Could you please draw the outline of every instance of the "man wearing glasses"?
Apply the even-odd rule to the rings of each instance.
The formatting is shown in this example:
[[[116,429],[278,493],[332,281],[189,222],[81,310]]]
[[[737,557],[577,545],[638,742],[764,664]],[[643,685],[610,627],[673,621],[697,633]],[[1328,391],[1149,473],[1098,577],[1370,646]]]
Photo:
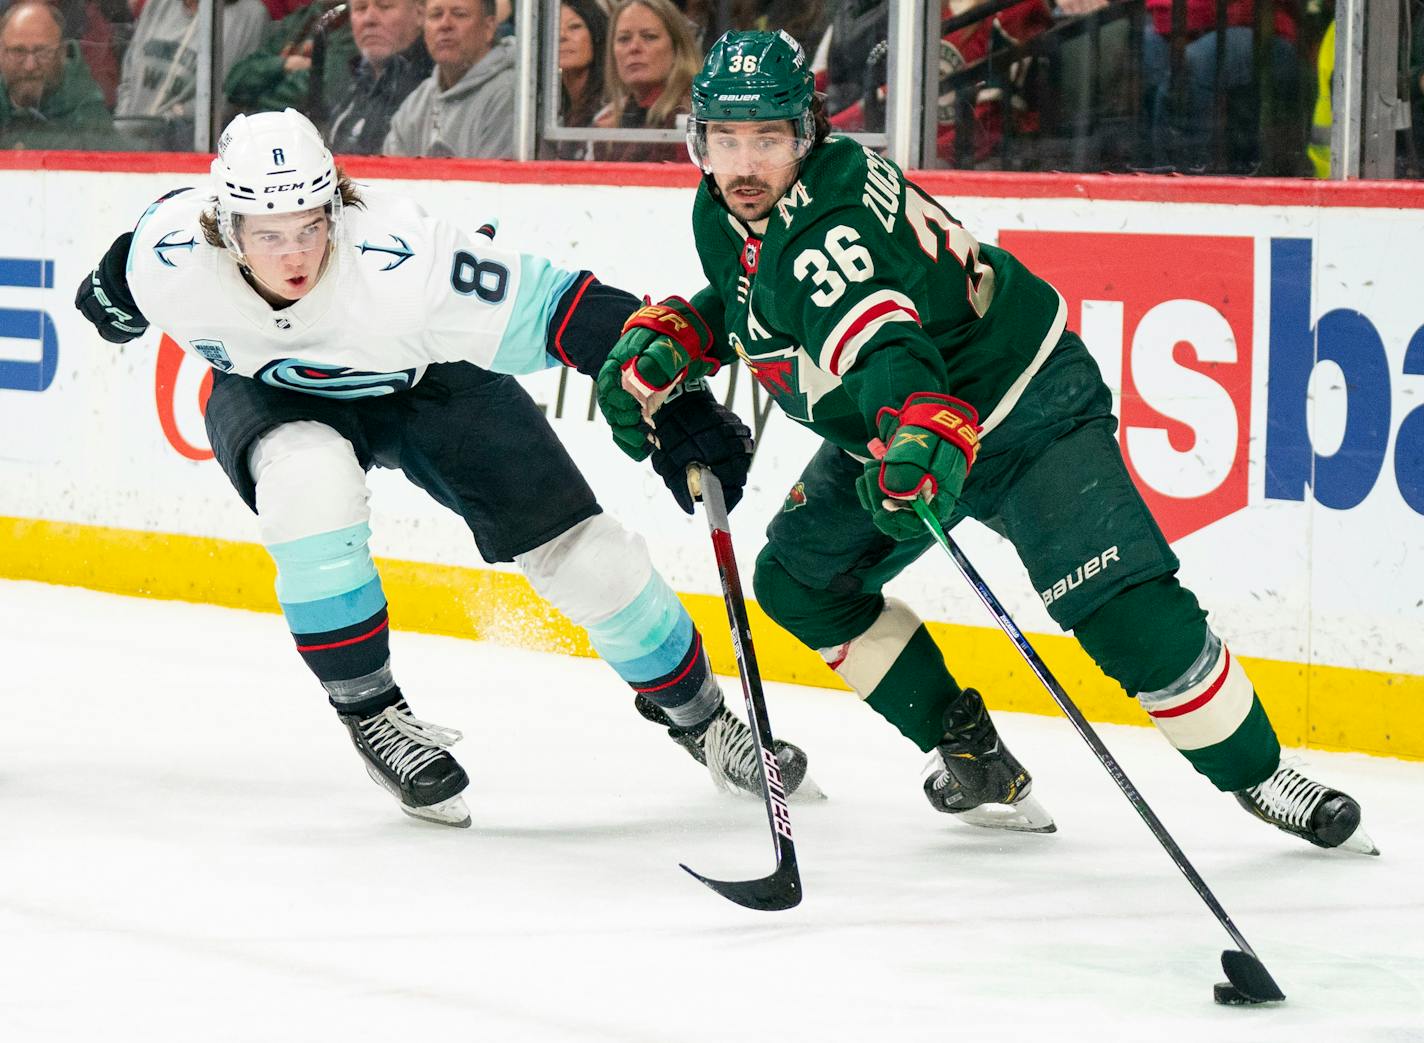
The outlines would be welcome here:
[[[30,2],[14,5],[0,17],[0,148],[121,148],[100,90],[86,66],[64,43],[62,23],[56,11],[44,2]]]

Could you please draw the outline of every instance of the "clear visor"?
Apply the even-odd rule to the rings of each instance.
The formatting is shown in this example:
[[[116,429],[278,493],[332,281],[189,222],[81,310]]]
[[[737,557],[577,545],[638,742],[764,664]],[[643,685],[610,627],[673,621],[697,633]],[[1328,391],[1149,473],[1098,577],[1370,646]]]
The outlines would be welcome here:
[[[293,213],[252,215],[231,213],[225,209],[220,216],[220,231],[228,249],[240,259],[251,257],[274,257],[316,250],[336,241],[338,237],[341,217],[341,201],[338,193],[327,206]]]
[[[809,121],[793,120],[761,122],[713,121],[689,119],[687,131],[687,143],[691,160],[706,173],[736,176],[752,176],[771,173],[799,163],[810,151],[814,143],[814,132],[804,125]]]

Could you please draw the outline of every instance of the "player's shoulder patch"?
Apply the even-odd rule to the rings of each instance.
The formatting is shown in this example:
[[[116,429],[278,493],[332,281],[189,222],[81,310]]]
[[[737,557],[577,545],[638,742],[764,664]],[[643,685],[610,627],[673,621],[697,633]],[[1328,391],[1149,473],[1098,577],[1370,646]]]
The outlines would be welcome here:
[[[360,241],[352,243],[353,247],[364,260],[370,254],[369,261],[375,264],[379,272],[387,272],[397,270],[418,253],[408,237],[392,231],[382,233],[375,233],[359,237]]]
[[[173,189],[154,201],[136,224],[130,251],[130,264],[139,262],[158,271],[172,270],[187,266],[206,246],[200,223],[201,214],[211,199],[189,186]]]
[[[376,274],[409,270],[413,261],[415,268],[428,261],[431,219],[413,200],[399,194],[380,190],[369,190],[362,185],[362,203],[346,209],[344,236],[349,246],[361,260],[363,269]]]

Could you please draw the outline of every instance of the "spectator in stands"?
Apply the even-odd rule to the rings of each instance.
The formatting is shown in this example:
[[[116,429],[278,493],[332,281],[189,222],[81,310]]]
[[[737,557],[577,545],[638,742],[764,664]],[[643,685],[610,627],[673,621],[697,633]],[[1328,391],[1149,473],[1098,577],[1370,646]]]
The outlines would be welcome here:
[[[883,97],[876,97],[885,81],[885,57],[888,52],[888,0],[840,0],[823,41],[826,52],[826,70],[824,83],[818,78],[817,88],[824,92],[826,113],[832,117],[860,102],[863,110],[862,122],[866,130],[877,132],[884,129]],[[867,98],[871,103],[865,112]]]
[[[264,5],[267,9],[272,22],[279,22],[295,11],[308,5],[313,0],[263,0]]]
[[[76,148],[93,149],[121,147],[100,90],[74,44],[65,42],[62,14],[41,0],[12,4],[0,17],[0,148]]]
[[[381,152],[394,113],[409,95],[431,74],[434,64],[423,41],[424,0],[351,0],[351,31],[359,53],[353,60],[353,78],[346,97],[335,99],[333,120],[327,138],[330,149],[337,154],[368,154]]]
[[[612,28],[607,54],[605,76],[610,103],[596,118],[596,126],[632,129],[670,128],[681,125],[690,109],[691,78],[700,70],[701,60],[689,23],[669,0],[621,0],[610,17]],[[598,159],[626,161],[686,161],[686,149],[682,143],[600,142],[595,150]]]
[[[1333,18],[1326,27],[1317,51],[1317,89],[1307,152],[1315,178],[1329,179],[1331,171],[1333,109],[1332,104],[1333,74],[1335,59],[1335,22]]]
[[[1301,172],[1304,149],[1301,134],[1301,69],[1294,45],[1297,29],[1293,0],[1273,0],[1274,35],[1270,42],[1271,81],[1274,125],[1260,127],[1261,95],[1255,76],[1253,55],[1256,0],[1229,0],[1226,8],[1224,89],[1226,97],[1224,170],[1214,164],[1213,128],[1216,121],[1215,78],[1217,43],[1216,0],[1186,0],[1185,111],[1174,111],[1171,80],[1172,0],[1148,0],[1143,50],[1144,106],[1150,128],[1153,164],[1184,171],[1200,171],[1210,168],[1222,173],[1242,174],[1257,173],[1295,174]],[[1261,170],[1263,131],[1273,137],[1274,166],[1269,170]]]
[[[124,59],[115,114],[120,130],[142,138],[150,148],[187,149],[192,147],[198,42],[197,0],[146,0]],[[219,9],[223,19],[223,67],[217,79],[220,83],[236,62],[257,48],[269,14],[260,0],[226,0]]]
[[[350,93],[353,63],[358,57],[350,22],[343,11],[335,11],[342,0],[318,0],[289,12],[281,21],[267,24],[259,47],[233,64],[223,84],[226,97],[237,112],[281,111],[288,107],[300,110],[320,125],[325,122],[323,109],[329,109],[329,99],[344,98]],[[319,78],[321,97],[313,97],[313,49],[319,31],[324,34],[325,44]]]
[[[939,98],[938,158],[951,166],[998,166],[1002,164],[990,158],[1005,148],[1004,137],[1011,130],[1015,137],[1037,134],[1041,124],[1036,99],[1024,90],[1032,58],[1026,58],[1009,65],[1001,79],[980,79],[970,89],[972,97],[972,142],[959,142],[958,91],[948,92]],[[1017,46],[1047,31],[1054,23],[1048,0],[1029,0],[945,35],[941,41],[939,74],[942,78],[983,61],[993,50]],[[945,0],[940,13],[944,20],[966,14],[985,0]]]
[[[1051,62],[1057,127],[1045,127],[1046,135],[1039,143],[1038,160],[1041,169],[1094,170],[1131,170],[1143,164],[1139,130],[1141,99],[1136,92],[1122,89],[1134,74],[1142,43],[1121,3],[1117,2],[1118,12],[1108,12],[1091,31],[1059,33]],[[1067,20],[1094,14],[1108,7],[1110,0],[1056,0],[1057,12]]]
[[[725,6],[726,24],[722,24],[723,6],[718,0],[673,0],[674,4],[694,27],[694,34],[699,44],[710,42],[728,30],[784,30],[799,42],[808,56],[814,53],[828,25],[832,12],[841,0],[733,0]]]
[[[111,110],[115,103],[120,74],[118,52],[115,48],[114,33],[109,20],[97,0],[47,0],[60,14],[64,28],[64,38],[75,43],[93,78],[103,93],[106,106]],[[0,11],[7,9],[11,4],[0,0]]]
[[[560,82],[559,125],[566,127],[590,127],[603,105],[604,61],[608,29],[607,17],[597,0],[565,0],[561,6],[558,60]],[[554,142],[546,151],[549,158],[569,160],[589,158],[590,143],[576,141]]]
[[[514,151],[515,40],[509,36],[496,41],[497,20],[495,0],[425,0],[424,42],[435,65],[431,75],[406,98],[394,115],[382,150],[388,155],[490,158],[512,158]]]
[[[936,147],[939,159],[950,166],[979,167],[1000,165],[995,156],[1003,147],[1007,129],[1017,136],[1036,134],[1041,123],[1033,99],[1023,90],[1028,74],[1029,58],[1008,65],[1004,75],[991,79],[988,67],[967,87],[968,120],[961,120],[960,90],[950,90],[940,97]],[[941,41],[938,73],[941,79],[984,62],[992,51],[1015,46],[1043,33],[1053,25],[1052,12],[1046,0],[1027,0],[947,33]],[[874,56],[874,48],[866,50],[861,66],[872,72],[874,87],[857,100],[844,96],[845,105],[831,119],[832,126],[843,133],[882,129],[886,66]],[[940,17],[947,21],[985,5],[986,0],[943,0]],[[865,30],[873,23],[866,21],[854,52],[858,54],[867,36]],[[961,142],[958,131],[963,122],[968,132]]]

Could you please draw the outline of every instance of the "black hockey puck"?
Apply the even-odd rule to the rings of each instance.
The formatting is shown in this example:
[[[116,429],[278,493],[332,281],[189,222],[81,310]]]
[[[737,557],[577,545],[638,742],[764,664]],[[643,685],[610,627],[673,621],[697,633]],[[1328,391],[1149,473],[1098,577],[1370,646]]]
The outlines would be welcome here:
[[[1253,1005],[1266,1001],[1252,999],[1243,993],[1229,982],[1218,982],[1213,989],[1213,997],[1216,1003],[1223,1005]]]

